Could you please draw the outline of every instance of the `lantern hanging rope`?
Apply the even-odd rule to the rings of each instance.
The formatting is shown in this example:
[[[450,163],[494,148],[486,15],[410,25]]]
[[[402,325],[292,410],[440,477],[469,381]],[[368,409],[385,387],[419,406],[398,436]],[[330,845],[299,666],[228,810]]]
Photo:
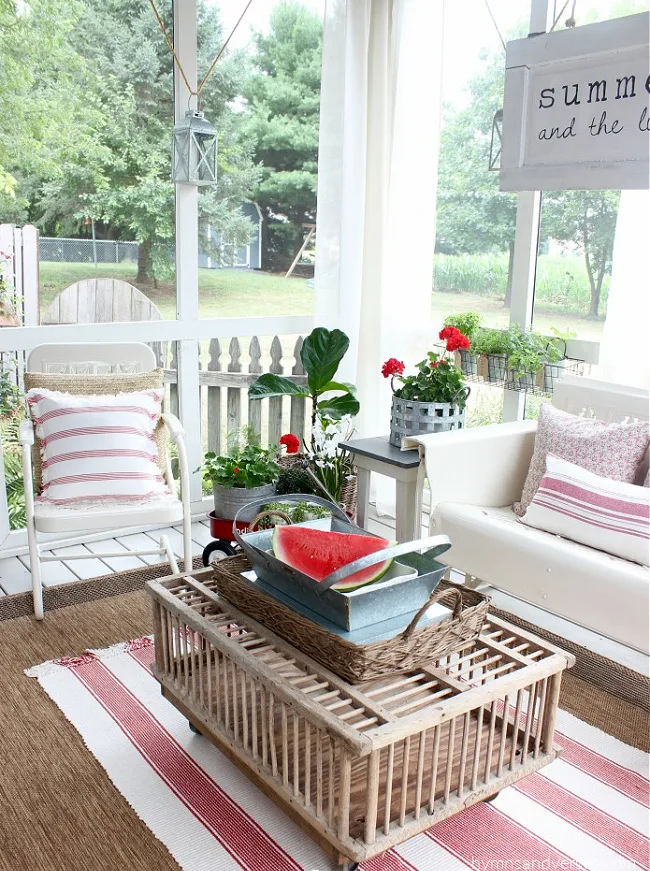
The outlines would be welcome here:
[[[197,99],[197,110],[188,109],[185,114],[185,119],[175,124],[173,133],[172,178],[175,183],[198,185],[216,185],[217,132],[215,127],[205,118],[203,112],[199,110],[199,101],[201,93],[225,50],[253,1],[249,0],[227,38],[219,50],[196,90],[193,89],[185,72],[160,14],[153,0],[149,0],[150,5],[191,98],[194,95]]]

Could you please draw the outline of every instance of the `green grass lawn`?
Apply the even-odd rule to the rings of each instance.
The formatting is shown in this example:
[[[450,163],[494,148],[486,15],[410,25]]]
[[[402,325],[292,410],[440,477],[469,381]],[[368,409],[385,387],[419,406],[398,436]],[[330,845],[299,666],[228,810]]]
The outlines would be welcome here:
[[[286,279],[282,276],[247,270],[223,270],[199,269],[199,301],[201,318],[231,317],[249,317],[310,314],[313,310],[313,290],[308,287],[306,279],[297,277]],[[111,264],[100,264],[97,269],[91,264],[40,262],[41,310],[45,310],[56,294],[73,283],[88,278],[118,278],[133,284],[155,303],[165,319],[174,319],[176,315],[175,286],[161,282],[157,288],[150,284],[143,284],[135,282],[136,268],[135,263]]]
[[[471,293],[434,292],[432,296],[432,315],[435,321],[443,321],[448,315],[471,310],[481,312],[486,327],[503,328],[508,327],[510,310],[504,307],[502,301],[498,298],[483,296]],[[603,320],[593,320],[572,312],[548,311],[536,306],[534,319],[535,329],[543,333],[550,334],[550,328],[555,326],[558,330],[575,332],[580,339],[596,341],[600,340],[603,328]]]
[[[313,291],[302,277],[285,279],[283,276],[248,270],[221,270],[199,269],[199,295],[200,315],[204,318],[233,317],[252,317],[311,314],[313,310]],[[58,292],[77,281],[87,278],[119,278],[135,285],[157,305],[165,319],[175,319],[175,289],[173,284],[160,283],[158,288],[148,284],[139,284],[135,282],[136,267],[134,263],[112,264],[100,264],[96,271],[92,264],[40,262],[41,306],[43,311]],[[504,308],[501,299],[470,293],[434,292],[432,296],[432,316],[437,323],[450,314],[470,310],[482,312],[486,326],[504,327],[508,324],[509,310]],[[594,321],[570,312],[547,311],[537,308],[535,314],[535,327],[542,332],[549,332],[551,326],[564,330],[575,331],[579,338],[598,340],[602,332],[603,321]]]

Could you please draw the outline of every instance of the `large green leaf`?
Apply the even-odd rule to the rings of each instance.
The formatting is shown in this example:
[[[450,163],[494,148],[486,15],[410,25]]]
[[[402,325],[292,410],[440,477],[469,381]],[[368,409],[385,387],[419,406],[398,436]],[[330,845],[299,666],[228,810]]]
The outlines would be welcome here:
[[[264,373],[249,386],[248,393],[250,399],[260,399],[268,397],[285,395],[296,396],[309,396],[309,392],[305,388],[298,385],[289,379],[272,373]]]
[[[313,394],[321,393],[333,378],[343,357],[349,346],[349,340],[346,334],[337,329],[331,331],[321,327],[314,329],[310,335],[305,338],[301,351],[301,359],[307,376],[310,389]]]
[[[319,402],[317,406],[318,410],[323,416],[338,419],[348,414],[354,416],[359,412],[360,405],[358,400],[349,393],[343,395],[324,399]]]
[[[343,382],[331,381],[322,388],[322,392],[324,393],[331,390],[337,390],[356,395],[357,389],[355,385],[348,382]]]

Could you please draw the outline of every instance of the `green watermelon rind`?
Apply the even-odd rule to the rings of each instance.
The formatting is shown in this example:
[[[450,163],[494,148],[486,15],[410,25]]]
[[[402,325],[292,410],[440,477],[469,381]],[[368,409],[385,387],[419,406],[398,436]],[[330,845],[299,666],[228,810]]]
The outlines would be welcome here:
[[[350,580],[342,580],[332,586],[331,589],[343,593],[351,592],[362,587],[376,582],[382,578],[390,568],[393,562],[393,558],[389,558],[377,566],[374,574],[367,579],[360,582],[350,582]],[[273,552],[276,558],[297,570],[303,571],[296,566],[292,566],[287,553],[281,554],[278,539],[282,534],[281,530],[288,528],[284,526],[275,526],[273,534]],[[382,549],[389,546],[394,542],[382,539]],[[321,581],[314,579],[317,584]]]

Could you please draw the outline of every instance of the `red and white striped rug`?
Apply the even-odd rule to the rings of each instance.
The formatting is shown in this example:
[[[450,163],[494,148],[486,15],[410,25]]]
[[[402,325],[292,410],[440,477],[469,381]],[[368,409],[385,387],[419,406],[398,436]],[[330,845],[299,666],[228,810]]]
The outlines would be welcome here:
[[[150,669],[154,656],[152,640],[143,638],[79,657],[46,663],[29,670],[80,733],[86,745],[103,766],[115,786],[186,871],[331,871],[335,867],[319,848],[207,740],[190,732],[186,719],[163,697]],[[562,711],[558,715],[558,743],[564,747],[564,755],[542,771],[501,792],[493,803],[476,805],[362,866],[363,871],[500,871],[625,871],[638,868],[650,869],[648,756]]]

